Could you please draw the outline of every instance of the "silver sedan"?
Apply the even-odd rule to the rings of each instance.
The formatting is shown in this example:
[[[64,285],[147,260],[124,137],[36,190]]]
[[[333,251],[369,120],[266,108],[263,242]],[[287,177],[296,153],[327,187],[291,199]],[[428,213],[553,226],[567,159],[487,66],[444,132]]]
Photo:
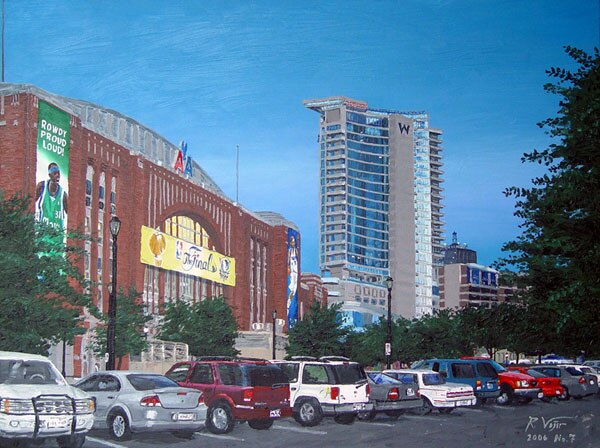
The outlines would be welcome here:
[[[207,408],[203,401],[202,392],[194,389],[182,387],[164,375],[130,371],[104,371],[94,373],[78,381],[75,386],[91,395],[96,401],[94,428],[108,428],[112,438],[119,441],[131,439],[131,432],[168,431],[179,437],[192,438],[194,432],[203,427],[206,416]]]

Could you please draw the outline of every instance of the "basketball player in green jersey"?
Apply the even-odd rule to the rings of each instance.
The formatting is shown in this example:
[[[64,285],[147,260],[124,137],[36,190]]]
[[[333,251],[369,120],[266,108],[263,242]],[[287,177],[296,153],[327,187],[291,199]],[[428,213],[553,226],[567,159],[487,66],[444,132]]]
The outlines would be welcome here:
[[[57,164],[53,162],[48,165],[48,173],[49,179],[38,183],[36,187],[36,217],[38,221],[41,221],[57,229],[63,229],[67,212],[67,194],[59,183],[60,179],[60,170]]]

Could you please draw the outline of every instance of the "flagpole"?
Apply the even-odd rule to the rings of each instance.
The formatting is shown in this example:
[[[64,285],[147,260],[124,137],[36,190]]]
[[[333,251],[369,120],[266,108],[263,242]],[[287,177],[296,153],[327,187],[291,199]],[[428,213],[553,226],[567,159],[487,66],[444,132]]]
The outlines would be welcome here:
[[[239,204],[239,145],[236,145],[237,150],[236,151],[236,205]]]

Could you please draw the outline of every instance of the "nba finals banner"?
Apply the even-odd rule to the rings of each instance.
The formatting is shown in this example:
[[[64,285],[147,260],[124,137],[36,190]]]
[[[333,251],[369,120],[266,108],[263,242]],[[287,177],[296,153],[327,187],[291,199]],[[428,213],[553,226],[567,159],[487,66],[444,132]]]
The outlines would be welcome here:
[[[210,280],[229,286],[235,286],[235,259],[193,244],[142,225],[141,232],[141,263]]]
[[[36,205],[36,219],[58,229],[66,229],[67,221],[67,207],[69,163],[70,115],[40,100],[38,118],[37,147],[36,185],[35,197]]]

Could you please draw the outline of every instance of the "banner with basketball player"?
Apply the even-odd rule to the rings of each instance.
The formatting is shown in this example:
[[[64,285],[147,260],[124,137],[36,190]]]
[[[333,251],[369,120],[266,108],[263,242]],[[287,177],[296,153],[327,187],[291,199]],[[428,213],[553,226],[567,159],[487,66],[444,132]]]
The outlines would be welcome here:
[[[67,217],[70,131],[70,114],[56,108],[45,102],[40,100],[38,104],[37,161],[36,169],[35,212],[36,219],[45,223],[57,229],[65,229],[67,225]]]
[[[145,264],[172,271],[179,272],[214,281],[218,283],[230,286],[235,286],[235,259],[205,248],[174,237],[145,226],[141,226],[141,246],[140,261]]]

